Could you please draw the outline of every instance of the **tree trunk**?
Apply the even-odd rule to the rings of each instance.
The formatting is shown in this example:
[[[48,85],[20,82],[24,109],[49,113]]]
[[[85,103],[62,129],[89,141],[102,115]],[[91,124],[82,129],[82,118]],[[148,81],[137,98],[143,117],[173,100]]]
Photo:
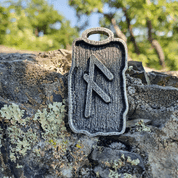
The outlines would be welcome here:
[[[164,53],[161,46],[157,40],[153,39],[152,34],[152,24],[150,20],[148,19],[147,19],[148,35],[148,39],[151,44],[156,51],[157,54],[159,58],[160,64],[164,69],[166,67],[165,62],[165,58]],[[151,1],[150,0],[146,0],[147,5],[151,5]]]
[[[136,42],[135,37],[133,33],[132,28],[130,23],[130,19],[127,12],[126,8],[123,8],[123,10],[125,14],[127,23],[131,38],[131,42],[132,41],[134,45],[135,51],[137,54],[138,56],[140,53],[138,46]]]
[[[37,27],[35,30],[35,36],[38,37],[39,37],[39,32]]]
[[[117,36],[126,42],[127,42],[127,38],[122,32],[116,23],[115,19],[113,18],[112,17],[111,21],[114,28],[116,32]]]
[[[147,20],[148,34],[148,39],[151,44],[156,51],[157,54],[159,58],[160,64],[164,69],[166,67],[165,62],[165,58],[164,53],[161,46],[157,40],[153,39],[152,34],[152,25],[150,20],[148,18]]]
[[[117,36],[123,40],[123,42],[124,40],[126,44],[127,42],[127,38],[122,32],[116,23],[115,19],[113,18],[111,19],[112,25],[113,25],[116,32]],[[128,61],[132,61],[132,59],[128,54]]]

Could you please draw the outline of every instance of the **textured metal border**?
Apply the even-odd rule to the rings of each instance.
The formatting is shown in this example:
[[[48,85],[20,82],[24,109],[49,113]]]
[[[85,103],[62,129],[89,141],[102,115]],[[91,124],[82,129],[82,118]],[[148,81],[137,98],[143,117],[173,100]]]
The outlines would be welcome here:
[[[119,135],[124,133],[126,128],[126,117],[128,110],[128,102],[126,88],[126,80],[125,73],[127,69],[127,46],[125,42],[121,39],[117,38],[112,38],[114,37],[113,33],[109,29],[100,27],[96,27],[98,28],[92,28],[87,30],[83,32],[82,37],[78,38],[73,41],[72,58],[72,64],[68,77],[68,101],[69,105],[68,118],[69,125],[73,132],[85,134],[91,137],[98,136],[104,136]],[[124,95],[126,104],[126,108],[124,112],[123,113],[123,127],[121,131],[122,132],[107,132],[109,133],[98,132],[94,134],[92,134],[89,132],[85,130],[77,130],[74,126],[72,120],[72,114],[73,108],[72,110],[73,105],[72,102],[73,100],[71,91],[72,79],[72,73],[74,69],[75,57],[74,53],[75,49],[75,43],[79,41],[84,41],[87,43],[94,45],[99,45],[108,43],[112,41],[115,42],[120,42],[123,46],[125,50],[125,66],[123,70],[122,71],[123,83],[124,91]],[[109,34],[107,39],[102,41],[98,41],[90,40],[85,37],[87,37],[92,34],[102,33],[105,32],[104,34]],[[86,34],[90,33],[89,34],[89,35]]]

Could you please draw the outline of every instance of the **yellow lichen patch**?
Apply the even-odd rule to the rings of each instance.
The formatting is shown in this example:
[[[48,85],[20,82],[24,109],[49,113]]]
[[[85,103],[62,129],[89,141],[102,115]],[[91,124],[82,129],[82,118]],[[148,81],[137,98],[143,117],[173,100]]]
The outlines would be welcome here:
[[[76,144],[77,149],[78,148],[83,148],[78,144]]]

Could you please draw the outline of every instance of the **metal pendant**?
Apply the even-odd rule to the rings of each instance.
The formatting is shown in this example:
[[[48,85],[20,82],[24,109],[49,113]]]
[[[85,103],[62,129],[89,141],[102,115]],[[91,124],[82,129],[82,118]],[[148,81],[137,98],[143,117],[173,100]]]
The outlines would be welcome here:
[[[72,66],[69,73],[68,80],[69,109],[69,124],[72,130],[76,133],[83,133],[89,136],[96,136],[100,135],[104,136],[113,135],[118,135],[124,133],[126,126],[126,117],[128,106],[126,91],[125,72],[127,68],[127,48],[125,43],[122,39],[114,38],[113,32],[108,29],[99,27],[100,28],[95,28],[89,29],[83,32],[82,37],[77,39],[73,43],[73,47]],[[108,38],[102,41],[97,41],[89,40],[88,36],[92,34],[98,34],[106,34]]]

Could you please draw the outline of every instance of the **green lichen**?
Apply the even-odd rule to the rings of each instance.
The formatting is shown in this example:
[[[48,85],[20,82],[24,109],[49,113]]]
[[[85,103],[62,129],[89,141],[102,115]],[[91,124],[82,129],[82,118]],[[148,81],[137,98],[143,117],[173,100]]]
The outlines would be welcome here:
[[[123,178],[132,178],[132,175],[127,173],[124,173],[123,176],[120,174],[117,173],[117,172],[110,170],[109,178],[121,178],[121,175]]]
[[[63,133],[67,130],[66,129],[64,125],[63,120],[64,119],[66,110],[65,109],[65,105],[62,105],[64,104],[57,102],[52,103],[54,104],[50,104],[49,103],[48,108],[43,109],[43,111],[38,110],[33,119],[33,120],[37,120],[40,124],[44,132],[42,134],[43,139],[48,142],[52,144],[52,145],[56,145],[59,141],[59,137],[64,138],[64,134],[60,134]]]
[[[118,170],[122,167],[126,165],[126,163],[130,163],[133,166],[135,166],[139,164],[140,162],[140,160],[138,158],[134,160],[132,160],[130,156],[128,156],[126,157],[123,153],[121,156],[121,159],[115,160],[113,162],[109,163],[110,162],[105,162],[105,165],[112,168],[111,170],[110,168],[109,178],[119,178],[123,175],[119,174],[118,175]],[[133,176],[130,174],[125,173],[123,174],[124,178],[130,178]],[[112,170],[113,169],[115,170]]]
[[[151,132],[151,129],[145,125],[143,120],[142,119],[140,120],[134,125],[138,126],[137,131],[142,132],[143,131],[147,132]]]
[[[118,174],[117,171],[110,170],[109,177],[110,178],[118,178],[122,175],[120,174]]]
[[[99,172],[96,172],[96,177],[98,177],[99,178],[100,176]]]
[[[129,72],[133,69],[133,66],[129,66],[128,68]]]
[[[124,173],[124,178],[132,178],[132,175],[127,173]]]
[[[138,158],[134,160],[130,160],[132,159],[128,156],[127,158],[127,162],[131,163],[131,165],[135,166],[139,164],[140,162],[140,160]]]
[[[18,164],[18,162],[16,168],[23,168],[23,166]]]
[[[117,170],[123,166],[125,165],[124,161],[123,161],[120,159],[116,160],[114,160],[114,161],[110,163],[112,164],[107,163],[107,165],[111,166],[114,170],[114,171],[110,169],[109,178],[118,178],[122,175],[120,174],[118,174]],[[120,156],[125,159],[124,155]]]
[[[11,161],[16,162],[21,156],[25,156],[28,150],[31,150],[39,156],[41,155],[41,150],[34,147],[39,142],[39,138],[46,142],[46,146],[52,146],[54,150],[53,155],[57,157],[65,152],[69,141],[65,139],[65,135],[66,129],[64,125],[65,109],[64,101],[60,103],[54,102],[53,104],[49,104],[47,108],[43,109],[43,111],[38,110],[34,117],[30,118],[28,117],[24,118],[25,111],[20,109],[18,105],[14,104],[7,106],[6,104],[0,111],[1,117],[7,125],[7,129],[3,132],[2,127],[0,130],[0,140],[1,142],[4,134],[10,140],[10,157]],[[36,130],[34,126],[35,124],[40,125],[43,130],[37,134]],[[17,168],[21,168],[21,165],[17,164]],[[60,152],[58,151],[55,152],[56,149],[60,150]],[[2,146],[0,141],[0,147]]]
[[[25,156],[28,150],[31,150],[33,143],[35,143],[37,139],[36,133],[30,128],[26,128],[25,126],[29,124],[28,123],[30,120],[29,116],[23,119],[24,114],[24,110],[20,110],[19,106],[13,103],[13,104],[8,106],[6,105],[0,110],[1,116],[1,117],[5,119],[5,121],[7,124],[7,128],[3,134],[5,134],[10,140],[10,157],[11,161],[16,162],[16,159],[20,157],[21,156]]]
[[[66,151],[69,141],[66,137],[68,134],[63,120],[66,112],[64,102],[65,104],[65,100],[64,99],[63,103],[57,102],[52,103],[54,104],[50,104],[49,103],[48,108],[43,109],[43,111],[38,110],[33,119],[34,120],[39,122],[43,131],[41,134],[42,139],[46,142],[46,146],[47,148],[50,144],[52,146],[53,152],[54,157],[57,159],[64,155]],[[39,154],[39,150],[35,150],[37,154]]]

